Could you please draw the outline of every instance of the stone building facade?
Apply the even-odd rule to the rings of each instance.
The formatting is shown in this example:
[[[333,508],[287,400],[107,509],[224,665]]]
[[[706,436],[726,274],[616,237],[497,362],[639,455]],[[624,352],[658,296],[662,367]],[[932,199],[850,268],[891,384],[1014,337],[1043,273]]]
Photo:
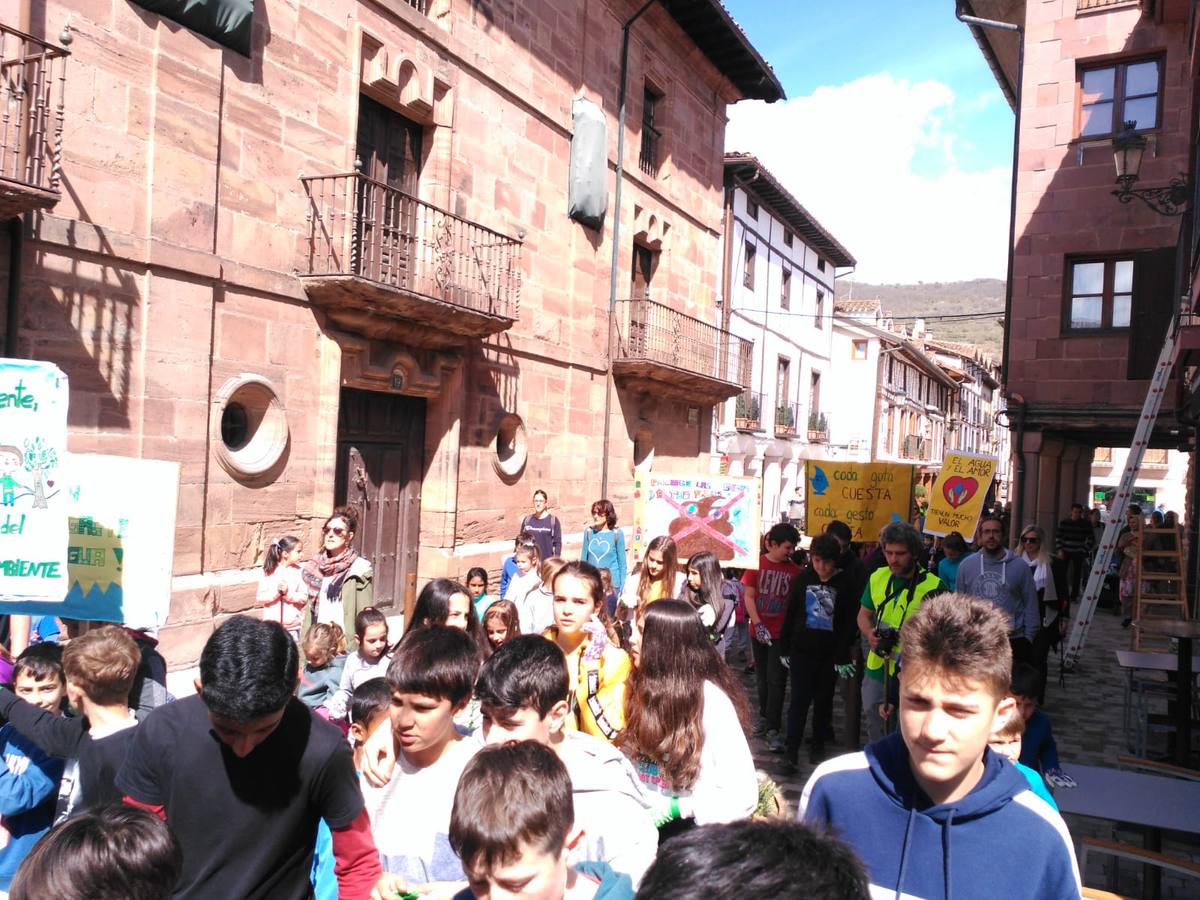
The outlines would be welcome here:
[[[1095,447],[1129,446],[1167,326],[1178,306],[1177,262],[1192,273],[1195,259],[1178,216],[1161,214],[1133,196],[1120,203],[1115,196],[1114,139],[1131,119],[1147,144],[1137,187],[1165,186],[1172,177],[1193,170],[1195,60],[1189,48],[1189,21],[1195,23],[1195,3],[1127,0],[973,0],[959,4],[967,13],[1022,26],[1021,34],[976,26],[974,33],[1010,104],[1020,95],[1010,309],[1006,317],[1003,379],[1014,454],[1013,528],[1030,521],[1051,529],[1073,502],[1086,502]],[[1191,428],[1176,421],[1176,384],[1169,388],[1152,442],[1156,448],[1187,447]],[[1024,71],[1018,71],[1015,41],[1024,41]]]
[[[320,523],[336,503],[349,502],[364,518],[357,540],[375,563],[377,600],[399,611],[427,578],[498,566],[536,487],[546,490],[571,544],[602,487],[604,411],[612,371],[608,493],[628,521],[635,464],[695,471],[709,465],[712,407],[741,389],[723,354],[744,351],[716,327],[726,105],[743,98],[779,99],[779,82],[718,3],[659,4],[630,26],[623,208],[613,209],[622,26],[641,4],[432,0],[256,4],[248,58],[125,1],[51,2],[34,6],[29,32],[51,40],[71,21],[59,196],[52,209],[26,214],[16,252],[21,288],[8,298],[14,355],[55,361],[71,379],[71,450],[173,460],[181,463],[171,613],[161,639],[171,665],[187,665],[221,617],[250,607],[261,551],[278,534],[295,533],[315,551]],[[599,229],[567,217],[575,103],[593,103],[606,129],[599,172],[610,206]],[[620,217],[613,354],[607,353],[613,224]],[[690,334],[690,348],[662,347],[663,334]]]

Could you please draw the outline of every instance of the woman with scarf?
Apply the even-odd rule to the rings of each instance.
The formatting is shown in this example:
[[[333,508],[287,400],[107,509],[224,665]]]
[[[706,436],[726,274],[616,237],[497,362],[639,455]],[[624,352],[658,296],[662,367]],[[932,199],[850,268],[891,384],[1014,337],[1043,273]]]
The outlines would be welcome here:
[[[1018,556],[1030,565],[1039,604],[1040,626],[1045,627],[1048,610],[1059,611],[1059,606],[1057,593],[1049,551],[1046,546],[1044,529],[1035,524],[1029,524],[1021,532]]]
[[[1046,544],[1046,536],[1044,530],[1036,524],[1029,524],[1021,532],[1018,557],[1030,565],[1038,600],[1039,617],[1038,630],[1033,641],[1033,657],[1031,661],[1042,675],[1037,699],[1039,704],[1043,701],[1050,651],[1058,647],[1062,637],[1066,614],[1065,603],[1060,603],[1054,575],[1053,562]]]
[[[302,577],[312,605],[306,618],[313,622],[338,624],[348,636],[355,633],[354,624],[359,612],[373,605],[373,571],[371,563],[351,547],[358,523],[356,513],[345,507],[335,509],[322,528],[322,549],[302,567]]]

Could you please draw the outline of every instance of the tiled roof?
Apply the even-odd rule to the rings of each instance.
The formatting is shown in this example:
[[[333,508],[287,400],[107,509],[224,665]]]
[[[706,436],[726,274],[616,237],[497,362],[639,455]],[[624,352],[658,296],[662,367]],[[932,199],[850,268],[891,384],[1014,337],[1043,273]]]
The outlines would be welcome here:
[[[840,299],[835,302],[834,308],[836,312],[842,312],[851,314],[860,313],[871,313],[881,310],[881,301],[877,298],[875,299],[860,300],[852,299]]]

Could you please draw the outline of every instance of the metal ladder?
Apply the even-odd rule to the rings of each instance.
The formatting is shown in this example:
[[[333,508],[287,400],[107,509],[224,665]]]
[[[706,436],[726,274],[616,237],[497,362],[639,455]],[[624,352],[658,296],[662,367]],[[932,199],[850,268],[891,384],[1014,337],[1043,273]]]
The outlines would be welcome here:
[[[1125,515],[1132,493],[1134,482],[1151,437],[1178,354],[1179,338],[1179,318],[1177,314],[1171,321],[1150,384],[1123,473],[1112,502],[1107,523],[1094,557],[1085,590],[1076,613],[1063,657],[1063,668],[1069,672],[1077,662],[1088,633],[1118,538],[1125,523]]]

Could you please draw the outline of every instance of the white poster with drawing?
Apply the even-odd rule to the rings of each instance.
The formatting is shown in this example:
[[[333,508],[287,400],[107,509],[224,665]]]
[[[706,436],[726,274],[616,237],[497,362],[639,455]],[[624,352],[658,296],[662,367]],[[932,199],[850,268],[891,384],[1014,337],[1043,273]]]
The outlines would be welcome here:
[[[69,582],[67,569],[68,515],[61,465],[66,455],[68,395],[68,382],[64,373],[52,363],[13,359],[0,359],[0,601],[44,600],[63,601]]]
[[[165,623],[170,605],[179,465],[170,461],[91,454],[67,454],[66,465],[71,476],[67,479],[67,582],[56,604],[14,601],[2,611],[121,623],[137,628],[157,628]]]

